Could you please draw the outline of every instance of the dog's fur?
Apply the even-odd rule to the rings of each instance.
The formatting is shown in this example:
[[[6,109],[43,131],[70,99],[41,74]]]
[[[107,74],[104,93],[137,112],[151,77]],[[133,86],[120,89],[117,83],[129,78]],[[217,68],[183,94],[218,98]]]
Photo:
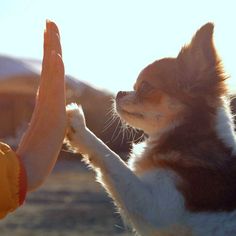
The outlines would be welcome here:
[[[184,46],[176,58],[166,58],[156,61],[145,68],[140,74],[134,86],[134,91],[128,92],[121,92],[117,94],[115,106],[120,117],[131,126],[144,130],[148,137],[139,153],[132,152],[128,165],[87,129],[82,110],[74,104],[67,107],[69,126],[67,136],[71,146],[87,156],[87,161],[97,173],[101,183],[113,199],[121,213],[132,226],[138,235],[182,235],[215,236],[236,235],[236,141],[232,119],[227,99],[226,77],[220,59],[217,54],[213,42],[213,24],[209,23],[199,29],[189,45]]]

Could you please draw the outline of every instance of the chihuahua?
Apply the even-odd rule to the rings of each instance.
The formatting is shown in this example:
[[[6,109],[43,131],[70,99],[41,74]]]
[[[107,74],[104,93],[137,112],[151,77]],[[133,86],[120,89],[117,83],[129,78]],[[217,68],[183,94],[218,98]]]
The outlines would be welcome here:
[[[117,94],[114,106],[120,118],[130,126],[143,130],[147,135],[146,140],[134,148],[127,164],[111,150],[87,128],[82,108],[74,104],[67,105],[68,122],[69,122],[67,135],[68,143],[74,150],[83,154],[86,161],[96,172],[99,181],[113,200],[124,219],[134,230],[137,235],[150,236],[182,236],[186,235],[201,236],[229,236],[236,235],[236,139],[234,131],[233,120],[229,105],[229,96],[225,82],[227,78],[220,58],[217,54],[213,41],[213,31],[215,26],[211,23],[207,23],[196,32],[190,44],[183,46],[176,58],[166,58],[155,61],[142,70],[135,83],[133,91],[126,92],[122,91]]]

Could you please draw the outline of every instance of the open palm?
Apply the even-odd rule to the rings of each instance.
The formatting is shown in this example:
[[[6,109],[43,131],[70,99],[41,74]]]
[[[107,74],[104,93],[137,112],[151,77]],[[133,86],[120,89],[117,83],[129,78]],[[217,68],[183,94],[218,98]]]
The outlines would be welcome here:
[[[36,100],[36,104],[29,126],[22,139],[17,150],[17,153],[22,160],[25,167],[28,178],[28,191],[32,190],[38,187],[50,173],[56,161],[65,135],[66,125],[65,96],[64,67],[62,59],[62,54],[59,31],[55,23],[47,21],[46,25],[46,29],[44,33],[44,52],[42,69],[39,88]]]

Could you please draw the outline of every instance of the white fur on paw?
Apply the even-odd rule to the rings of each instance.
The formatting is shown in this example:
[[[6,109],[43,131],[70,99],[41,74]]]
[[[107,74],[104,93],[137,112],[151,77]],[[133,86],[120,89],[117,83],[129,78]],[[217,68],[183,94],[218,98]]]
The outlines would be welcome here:
[[[82,105],[77,105],[76,103],[72,103],[66,106],[66,108],[67,116],[69,121],[69,125],[71,125],[75,130],[80,129],[83,127],[86,127],[86,124],[83,110],[81,106]]]
[[[82,141],[83,132],[86,128],[86,124],[83,111],[81,106],[76,104],[77,103],[72,103],[68,105],[67,104],[66,109],[68,121],[68,125],[66,138],[66,142],[67,144],[70,148],[71,149],[76,152],[80,152],[80,147],[79,143],[80,139]]]

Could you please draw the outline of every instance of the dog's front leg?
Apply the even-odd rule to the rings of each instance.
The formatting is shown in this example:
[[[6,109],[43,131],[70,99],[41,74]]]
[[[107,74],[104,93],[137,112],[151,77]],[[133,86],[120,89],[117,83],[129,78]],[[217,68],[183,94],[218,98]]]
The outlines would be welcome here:
[[[136,229],[140,221],[142,222],[142,227],[144,227],[144,221],[148,224],[153,225],[156,219],[153,219],[151,213],[154,207],[153,206],[151,191],[129,168],[123,160],[116,154],[112,151],[99,139],[86,127],[85,121],[82,109],[75,104],[67,106],[68,121],[69,121],[67,137],[72,148],[81,153],[86,155],[87,162],[89,163],[98,174],[101,183],[114,200],[116,204],[124,214],[131,222]],[[150,235],[146,230],[144,235]]]

